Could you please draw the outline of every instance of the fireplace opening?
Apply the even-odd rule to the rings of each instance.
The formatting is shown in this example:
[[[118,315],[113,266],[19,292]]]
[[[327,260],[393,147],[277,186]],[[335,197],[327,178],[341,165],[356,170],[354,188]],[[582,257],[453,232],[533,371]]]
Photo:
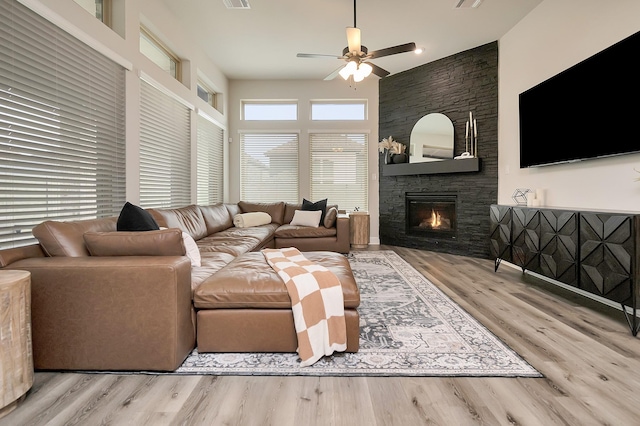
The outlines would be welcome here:
[[[406,213],[406,218],[405,223],[407,235],[425,236],[438,238],[455,239],[457,236],[457,227],[456,206],[457,196],[453,194],[427,193],[405,193]]]

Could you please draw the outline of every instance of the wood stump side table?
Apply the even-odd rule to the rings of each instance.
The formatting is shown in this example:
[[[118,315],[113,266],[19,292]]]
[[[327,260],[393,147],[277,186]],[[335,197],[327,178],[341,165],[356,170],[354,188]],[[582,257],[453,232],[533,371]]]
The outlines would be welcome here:
[[[357,211],[349,213],[350,223],[350,243],[352,248],[367,248],[370,236],[370,217],[368,212],[363,212]]]
[[[20,401],[33,384],[34,373],[31,334],[31,299],[30,272],[14,270],[0,270],[0,418],[15,409]]]

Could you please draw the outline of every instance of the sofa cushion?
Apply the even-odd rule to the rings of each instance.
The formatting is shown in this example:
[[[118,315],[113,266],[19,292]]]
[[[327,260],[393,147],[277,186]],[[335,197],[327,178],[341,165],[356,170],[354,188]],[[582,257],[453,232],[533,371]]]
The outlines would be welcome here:
[[[205,280],[222,268],[227,264],[233,260],[236,257],[228,253],[218,252],[205,252],[201,254],[201,267],[193,267],[191,273],[191,284],[192,292]]]
[[[222,203],[206,206],[198,206],[203,216],[207,231],[207,236],[229,228],[233,226],[232,216],[229,211],[226,205]],[[238,207],[238,213],[240,212]]]
[[[83,236],[86,232],[92,231],[101,232],[109,232],[117,230],[117,217],[87,220],[63,222],[55,221],[45,221],[33,228],[32,233],[38,240],[43,250],[48,256],[79,257],[89,256],[89,252],[86,248]]]
[[[173,228],[178,228],[187,233],[196,241],[208,235],[207,228],[202,212],[195,204],[189,206],[172,209],[149,209],[149,211],[157,222],[160,227]]]
[[[173,228],[170,229],[154,231],[134,232],[125,231],[111,232],[86,232],[83,237],[87,248],[91,256],[185,256],[185,247],[183,242],[182,233],[179,229]]]
[[[235,215],[243,213],[242,212],[242,210],[238,204],[225,204],[225,206],[227,209],[229,213],[231,220]]]
[[[267,213],[271,216],[272,222],[278,225],[282,225],[284,223],[283,221],[285,202],[267,203],[252,203],[244,201],[240,201],[238,205],[242,211],[242,213],[255,212],[263,212]]]
[[[237,256],[247,252],[254,251],[266,246],[272,246],[273,238],[278,225],[273,224],[266,225],[248,228],[239,228],[233,227],[201,239],[197,243],[201,253],[210,252],[222,252]]]
[[[301,209],[304,211],[321,211],[320,223],[323,223],[326,212],[327,206],[327,198],[314,202],[308,200],[303,198],[302,207]]]
[[[325,228],[330,228],[334,227],[337,219],[338,211],[336,207],[332,207],[328,209],[327,210],[323,224]]]
[[[223,268],[200,284],[194,293],[194,304],[196,308],[205,309],[236,309],[241,308],[284,309],[291,308],[291,300],[285,285],[281,278],[267,263],[262,252],[254,252],[239,256]],[[322,265],[338,276],[342,285],[344,308],[358,308],[360,301],[359,291],[349,263],[345,256],[331,252],[308,252],[304,254],[307,259]]]
[[[150,213],[142,208],[133,204],[126,202],[121,210],[121,211],[117,220],[117,231],[147,231],[158,230],[159,226]]]
[[[297,210],[295,213],[290,225],[294,226],[318,227],[320,223],[322,212],[318,210],[316,211],[311,211]]]
[[[335,227],[330,228],[326,228],[323,226],[317,227],[297,226],[289,224],[280,226],[276,231],[275,236],[277,238],[311,238],[330,237],[334,237],[337,235],[337,231]]]

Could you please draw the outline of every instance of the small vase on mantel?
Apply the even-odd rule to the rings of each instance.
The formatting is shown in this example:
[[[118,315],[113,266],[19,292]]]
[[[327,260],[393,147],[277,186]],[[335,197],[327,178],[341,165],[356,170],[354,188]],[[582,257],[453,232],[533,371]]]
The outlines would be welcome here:
[[[395,165],[396,164],[406,163],[408,158],[406,153],[400,153],[398,154],[393,154],[392,157],[392,161]]]

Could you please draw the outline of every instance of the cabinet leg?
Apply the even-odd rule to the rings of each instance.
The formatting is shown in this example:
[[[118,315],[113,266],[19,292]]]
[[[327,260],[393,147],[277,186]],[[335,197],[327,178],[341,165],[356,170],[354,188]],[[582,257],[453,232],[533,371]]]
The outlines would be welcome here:
[[[500,258],[496,258],[494,262],[494,272],[497,272],[498,268],[500,265],[501,260]]]
[[[633,336],[637,336],[640,326],[638,322],[637,311],[636,306],[632,307],[632,314],[627,313],[626,305],[622,304],[622,309],[626,319],[629,327]]]

